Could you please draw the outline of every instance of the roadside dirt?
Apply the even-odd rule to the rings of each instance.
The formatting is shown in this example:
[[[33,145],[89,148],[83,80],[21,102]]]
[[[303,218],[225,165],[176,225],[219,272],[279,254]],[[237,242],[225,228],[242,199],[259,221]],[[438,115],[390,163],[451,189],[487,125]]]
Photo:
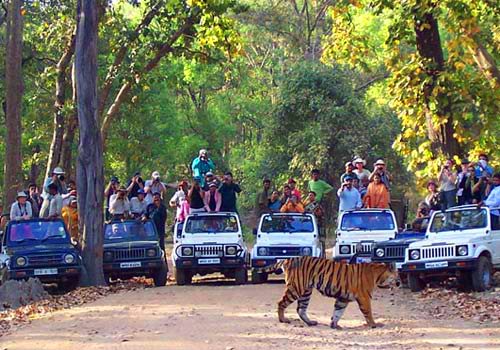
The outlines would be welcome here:
[[[107,296],[94,302],[44,315],[25,326],[0,339],[0,349],[16,350],[117,349],[247,350],[316,349],[500,349],[500,323],[466,321],[457,316],[434,315],[434,306],[429,307],[426,301],[407,291],[398,289],[392,291],[380,290],[376,292],[373,305],[376,321],[385,325],[376,329],[367,329],[356,305],[350,304],[341,322],[344,330],[331,330],[328,326],[333,306],[333,300],[314,293],[310,306],[310,317],[321,322],[317,327],[307,327],[300,322],[295,312],[295,305],[289,306],[288,315],[294,321],[290,324],[279,324],[276,315],[276,303],[281,296],[284,286],[282,282],[273,280],[263,285],[233,286],[232,282],[211,277],[196,279],[192,286],[169,285],[165,287],[141,289]]]

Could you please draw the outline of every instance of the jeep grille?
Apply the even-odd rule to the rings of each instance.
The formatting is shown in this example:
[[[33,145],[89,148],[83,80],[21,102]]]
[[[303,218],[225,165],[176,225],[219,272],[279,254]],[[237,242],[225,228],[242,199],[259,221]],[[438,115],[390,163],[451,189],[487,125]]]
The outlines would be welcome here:
[[[28,255],[28,264],[31,266],[42,266],[49,265],[58,264],[62,263],[63,259],[63,255],[62,254],[58,254],[56,255]]]
[[[422,250],[421,259],[437,259],[445,257],[454,257],[455,255],[455,250],[453,246],[442,246],[440,247],[431,247],[423,248]]]
[[[370,255],[372,250],[373,244],[374,243],[361,243],[361,251],[357,250],[357,245],[359,244],[352,244],[351,251],[353,252],[357,252],[359,256],[360,255]]]
[[[147,256],[146,253],[147,248],[135,248],[131,249],[125,249],[115,250],[114,252],[114,256],[115,260],[127,260],[140,258],[144,258]]]
[[[389,246],[385,247],[385,255],[386,257],[395,258],[404,258],[404,255],[406,246]]]
[[[221,245],[198,245],[200,246],[195,246],[195,255],[203,257],[215,257],[222,256],[223,254],[223,246]]]
[[[274,256],[299,256],[300,254],[300,248],[298,247],[270,247],[269,250],[269,254],[267,255]]]

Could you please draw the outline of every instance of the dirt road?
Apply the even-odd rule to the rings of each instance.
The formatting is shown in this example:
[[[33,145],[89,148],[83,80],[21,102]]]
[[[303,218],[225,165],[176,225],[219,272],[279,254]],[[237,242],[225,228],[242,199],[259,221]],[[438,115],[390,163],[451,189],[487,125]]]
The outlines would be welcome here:
[[[315,293],[310,306],[310,317],[321,322],[317,327],[308,327],[299,322],[293,304],[287,312],[294,321],[290,324],[278,324],[275,303],[280,298],[284,285],[276,280],[264,285],[233,286],[229,281],[217,281],[207,278],[197,281],[194,285],[181,287],[173,285],[160,288],[151,288],[112,295],[82,306],[46,315],[0,339],[0,348],[9,350],[130,349],[166,350],[173,349],[220,350],[340,349],[500,349],[500,324],[481,325],[474,322],[457,319],[437,320],[428,311],[424,311],[416,298],[401,290],[387,291],[377,291],[374,302],[375,318],[385,326],[375,329],[367,329],[355,303],[350,305],[342,321],[343,330],[331,330],[328,325],[334,302]]]

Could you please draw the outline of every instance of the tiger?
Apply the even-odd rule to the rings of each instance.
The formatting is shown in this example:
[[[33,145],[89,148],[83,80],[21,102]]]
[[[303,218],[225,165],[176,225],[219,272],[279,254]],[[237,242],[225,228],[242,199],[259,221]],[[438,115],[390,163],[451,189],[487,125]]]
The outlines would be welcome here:
[[[308,318],[307,310],[314,287],[324,296],[336,298],[333,314],[331,320],[330,327],[334,329],[342,329],[338,324],[347,307],[348,303],[355,300],[364,316],[368,325],[373,329],[377,326],[373,318],[371,305],[372,293],[375,287],[390,288],[390,285],[382,285],[396,276],[391,264],[376,263],[348,264],[344,262],[337,262],[328,259],[308,256],[304,256],[280,261],[262,271],[266,272],[275,272],[284,269],[286,286],[283,297],[278,303],[278,314],[279,322],[290,323],[289,319],[285,317],[285,309],[297,299],[297,312],[301,320],[309,326],[316,326],[318,322]]]

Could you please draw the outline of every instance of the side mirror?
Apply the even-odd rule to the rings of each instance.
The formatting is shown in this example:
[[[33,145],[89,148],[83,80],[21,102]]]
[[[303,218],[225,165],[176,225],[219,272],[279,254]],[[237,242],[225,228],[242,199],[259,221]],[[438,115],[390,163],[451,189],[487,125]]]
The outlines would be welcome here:
[[[252,234],[256,236],[257,234],[257,228],[254,228],[252,232],[254,233]]]

